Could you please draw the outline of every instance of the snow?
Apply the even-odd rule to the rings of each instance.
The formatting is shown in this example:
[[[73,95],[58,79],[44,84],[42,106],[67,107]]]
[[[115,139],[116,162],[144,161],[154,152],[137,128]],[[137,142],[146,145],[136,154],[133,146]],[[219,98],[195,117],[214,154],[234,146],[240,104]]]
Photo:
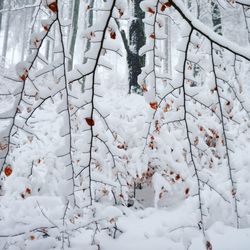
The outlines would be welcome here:
[[[240,56],[249,60],[250,58],[250,48],[249,46],[245,48],[242,47],[217,34],[210,29],[205,25],[198,20],[194,18],[192,14],[188,11],[181,0],[175,0],[173,4],[176,4],[180,10],[188,20],[189,20],[193,27],[195,29],[208,38],[216,44],[223,47]]]
[[[142,93],[128,95],[128,69],[126,54],[116,20],[121,21],[121,25],[129,35],[129,17],[132,21],[131,11],[126,1],[94,1],[93,15],[94,25],[84,30],[86,19],[80,16],[72,70],[68,70],[68,52],[62,50],[70,47],[68,41],[70,37],[70,18],[64,16],[69,6],[67,2],[59,3],[60,23],[56,13],[50,13],[47,6],[55,0],[42,1],[44,7],[38,8],[38,15],[30,40],[33,51],[25,60],[9,68],[0,69],[0,167],[1,172],[0,187],[0,249],[13,250],[34,249],[141,250],[191,249],[195,250],[208,249],[209,241],[215,250],[248,250],[250,246],[250,197],[249,144],[250,140],[249,105],[249,45],[243,47],[215,33],[195,17],[180,0],[174,0],[172,5],[161,9],[163,2],[152,0],[141,1],[140,7],[146,12],[144,21],[147,44],[140,49],[140,54],[146,55],[146,63],[137,81],[143,89]],[[167,37],[164,25],[166,15],[172,20],[173,37],[171,41],[173,74],[162,67],[167,56],[164,47]],[[82,51],[87,38],[91,47],[86,53]],[[222,3],[225,8],[233,8],[237,3]],[[81,4],[85,9],[83,13],[88,13],[93,6]],[[10,175],[4,171],[8,163],[13,171]],[[19,58],[16,45],[9,44],[14,47],[12,53]],[[55,48],[48,46],[50,56],[46,54],[46,41]],[[184,16],[184,21],[177,13],[178,9]],[[249,4],[247,0],[238,0],[242,3]],[[114,6],[112,16],[108,10]],[[103,27],[107,27],[105,38]],[[83,64],[83,53],[87,60]],[[52,29],[46,34],[47,26]]]

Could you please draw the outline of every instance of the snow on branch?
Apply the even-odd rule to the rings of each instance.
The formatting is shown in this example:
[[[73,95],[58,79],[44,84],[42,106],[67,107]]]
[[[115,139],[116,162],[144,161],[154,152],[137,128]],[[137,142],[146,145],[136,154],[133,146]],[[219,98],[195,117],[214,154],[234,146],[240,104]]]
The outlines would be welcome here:
[[[250,7],[250,1],[248,0],[236,0],[235,2],[242,5]]]
[[[235,54],[249,61],[250,59],[250,46],[245,48],[240,46],[236,44],[224,37],[216,33],[209,28],[197,19],[189,12],[181,0],[175,0],[171,2],[173,6],[179,13],[188,23],[191,27],[199,32],[208,39],[214,43],[228,50],[234,54]]]

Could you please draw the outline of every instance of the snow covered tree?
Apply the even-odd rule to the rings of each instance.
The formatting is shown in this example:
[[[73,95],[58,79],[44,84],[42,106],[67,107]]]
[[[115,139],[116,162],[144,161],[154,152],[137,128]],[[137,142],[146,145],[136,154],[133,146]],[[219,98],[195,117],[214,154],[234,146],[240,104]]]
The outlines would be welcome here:
[[[174,249],[211,249],[218,244],[215,235],[217,231],[231,230],[226,237],[232,232],[243,234],[240,228],[250,228],[250,198],[246,191],[249,187],[250,173],[249,169],[250,111],[248,97],[250,89],[247,83],[250,74],[249,29],[249,3],[245,0],[223,2],[223,8],[215,1],[200,5],[200,1],[188,1],[188,6],[180,0],[161,1],[157,0],[133,1],[134,12],[129,16],[124,0],[87,1],[83,19],[80,11],[81,3],[76,0],[72,13],[72,25],[68,23],[70,1],[41,0],[36,7],[30,35],[30,54],[15,66],[1,71],[0,80],[0,229],[0,249],[33,249],[38,246],[42,249],[116,249],[122,247],[122,233],[127,236],[137,228],[139,236],[154,250],[157,241],[148,242],[147,238],[163,239],[163,249],[168,246]],[[234,25],[224,17],[224,12],[240,12],[245,14],[240,23],[241,40],[239,44],[228,39],[227,26]],[[202,16],[208,6],[213,6],[213,12],[208,14],[210,23],[206,25]],[[128,81],[130,89],[139,87],[143,95],[127,94]],[[166,18],[173,32],[166,32]],[[122,66],[114,73],[118,61]],[[78,21],[89,19],[88,25]],[[131,22],[124,27],[127,16]],[[125,250],[129,249],[129,242],[125,242]],[[129,76],[123,73],[128,66]],[[82,48],[80,57],[76,48]],[[164,60],[172,61],[166,67]],[[78,30],[85,26],[83,34]],[[194,67],[200,69],[194,74]],[[136,248],[144,249],[145,244]]]

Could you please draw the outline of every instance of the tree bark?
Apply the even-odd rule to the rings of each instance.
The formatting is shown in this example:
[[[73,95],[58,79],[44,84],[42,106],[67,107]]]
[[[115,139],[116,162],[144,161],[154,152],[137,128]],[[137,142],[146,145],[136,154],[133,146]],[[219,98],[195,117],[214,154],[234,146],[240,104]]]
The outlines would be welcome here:
[[[92,8],[86,12],[86,23],[87,23],[86,27],[88,28],[92,26],[93,24],[93,8]],[[86,41],[85,44],[84,54],[83,63],[86,63],[87,59],[86,60],[85,54],[90,48],[90,41],[87,39],[84,40]],[[94,0],[89,0],[88,5],[92,7],[94,3]]]
[[[6,17],[6,21],[4,31],[3,41],[2,54],[2,58],[3,66],[5,65],[5,61],[7,53],[8,43],[9,32],[10,18],[10,14],[11,14],[9,10],[6,15],[7,15]]]
[[[138,76],[141,74],[141,69],[145,64],[145,56],[140,56],[139,53],[140,48],[145,44],[145,39],[144,26],[143,19],[145,16],[145,14],[140,7],[140,2],[141,4],[142,0],[133,0],[133,11],[134,15],[131,22],[129,29],[129,48],[130,48],[127,54],[127,58],[129,71],[129,93],[133,92],[137,92],[140,88],[137,81]]]
[[[72,33],[71,37],[70,48],[69,52],[71,56],[68,63],[68,70],[71,70],[73,67],[74,56],[75,48],[76,38],[77,34],[78,22],[79,10],[80,0],[74,0],[74,6],[72,18]]]
[[[4,5],[3,6],[4,2],[3,0],[0,0],[0,10],[2,10]],[[1,32],[2,22],[2,13],[0,13],[0,30]]]
[[[145,17],[145,13],[141,10],[140,5],[141,0],[136,1],[134,0],[130,3],[132,3],[132,16],[131,20],[129,27],[129,37],[128,39],[124,30],[120,30],[124,46],[127,53],[127,59],[129,75],[128,77],[129,85],[129,93],[133,92],[137,92],[140,88],[139,83],[138,85],[137,79],[141,72],[141,68],[145,65],[145,56],[140,56],[139,53],[140,48],[145,44],[145,37],[143,19]],[[119,21],[117,21],[118,28],[120,29]]]
[[[26,35],[27,37],[27,28],[26,30],[27,24],[27,20],[28,12],[26,8],[24,11],[23,29],[22,34],[22,38],[21,42],[22,40],[21,56],[21,61],[23,61],[25,56],[26,48],[27,40]]]
[[[217,3],[213,1],[211,1],[212,20],[213,26],[214,31],[220,35],[222,35],[222,30],[221,13],[219,7]]]
[[[163,43],[164,48],[164,52],[163,67],[163,72],[168,74],[170,75],[172,74],[172,70],[171,49],[171,21],[169,17],[166,17],[165,20],[165,32],[167,36],[167,39],[164,40],[164,45]]]

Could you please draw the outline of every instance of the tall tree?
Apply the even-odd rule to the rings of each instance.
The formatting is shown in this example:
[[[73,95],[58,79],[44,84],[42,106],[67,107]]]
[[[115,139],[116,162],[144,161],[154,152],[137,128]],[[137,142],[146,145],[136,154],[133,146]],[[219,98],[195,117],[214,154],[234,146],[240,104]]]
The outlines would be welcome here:
[[[88,11],[86,13],[85,17],[86,19],[85,24],[85,28],[90,28],[93,24],[93,10],[94,0],[89,0],[88,3]],[[89,39],[85,39],[84,50],[84,54],[91,48],[90,47],[90,43]],[[83,62],[84,63],[86,63],[87,59],[86,59],[85,55],[84,55]]]
[[[2,13],[0,12],[0,30],[1,32],[2,20]],[[0,11],[3,9],[3,5],[4,1],[2,0],[0,2]]]
[[[214,31],[220,35],[222,35],[222,30],[221,13],[218,5],[215,1],[211,1],[211,6],[212,18],[212,22]]]
[[[165,20],[165,34],[167,35],[167,39],[164,40],[163,48],[164,48],[163,68],[163,72],[171,75],[172,62],[171,61],[171,19],[168,17],[166,17]]]
[[[27,38],[26,36],[27,32],[26,31],[27,27],[28,11],[27,9],[24,10],[23,25],[23,31],[21,37],[22,35],[21,41],[22,45],[21,52],[21,61],[23,61],[25,56],[27,42]]]
[[[133,0],[130,2],[132,9],[132,16],[130,20],[128,39],[125,32],[125,31],[121,29],[121,34],[123,41],[127,54],[127,59],[129,74],[128,79],[129,77],[129,93],[136,91],[140,88],[137,82],[137,79],[141,72],[141,68],[145,65],[145,56],[140,56],[139,53],[140,48],[145,44],[145,38],[143,18],[145,17],[145,14],[140,7],[141,0],[137,1]]]
[[[8,42],[9,34],[10,19],[10,15],[11,15],[10,11],[7,11],[5,24],[4,31],[3,41],[2,54],[2,58],[3,64],[4,64],[7,53]]]
[[[73,64],[75,48],[77,33],[78,24],[79,8],[80,4],[80,0],[74,0],[74,5],[72,19],[72,26],[70,46],[69,52],[71,56],[68,63],[68,68],[69,70],[73,68]]]

